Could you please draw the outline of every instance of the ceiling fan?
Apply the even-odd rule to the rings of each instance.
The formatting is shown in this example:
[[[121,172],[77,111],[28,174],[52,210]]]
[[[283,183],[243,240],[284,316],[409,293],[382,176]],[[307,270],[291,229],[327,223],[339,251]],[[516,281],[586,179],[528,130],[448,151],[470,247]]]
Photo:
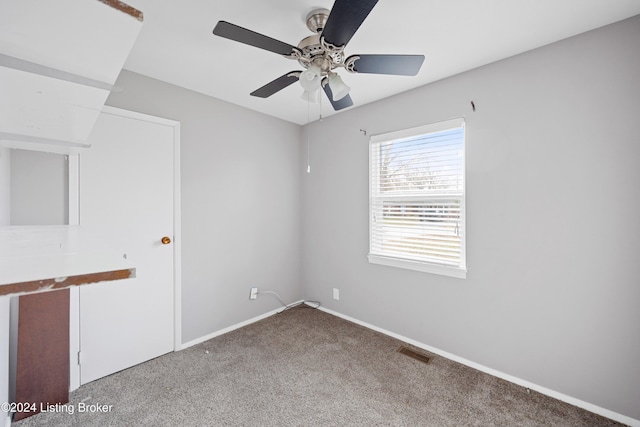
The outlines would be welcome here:
[[[213,34],[282,55],[288,59],[296,60],[305,70],[288,72],[249,94],[257,97],[266,98],[296,82],[300,82],[305,91],[302,97],[311,102],[318,102],[319,88],[323,89],[334,109],[339,110],[352,106],[353,102],[349,94],[350,89],[335,71],[340,67],[352,73],[361,73],[414,76],[418,73],[424,60],[424,55],[368,54],[353,55],[345,57],[344,48],[369,14],[379,0],[336,0],[331,11],[324,9],[314,9],[307,15],[306,22],[307,26],[314,34],[303,39],[295,46],[289,44],[224,21],[219,21],[213,30]]]

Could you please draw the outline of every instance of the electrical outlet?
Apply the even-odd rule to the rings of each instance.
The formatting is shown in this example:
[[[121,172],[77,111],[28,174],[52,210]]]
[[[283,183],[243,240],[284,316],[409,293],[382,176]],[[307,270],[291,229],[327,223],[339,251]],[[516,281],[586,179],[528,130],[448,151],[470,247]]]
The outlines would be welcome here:
[[[339,289],[337,288],[333,288],[333,298],[334,300],[338,300],[340,299],[339,296]]]
[[[256,287],[252,287],[250,291],[250,300],[254,300],[257,299],[258,295],[258,288]]]

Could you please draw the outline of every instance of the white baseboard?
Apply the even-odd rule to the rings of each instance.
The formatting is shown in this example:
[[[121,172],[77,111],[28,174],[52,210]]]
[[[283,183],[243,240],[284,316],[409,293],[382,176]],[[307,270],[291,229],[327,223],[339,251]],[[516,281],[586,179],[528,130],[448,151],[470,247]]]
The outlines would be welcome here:
[[[182,344],[180,350],[199,344],[208,340],[232,331],[256,322],[271,316],[280,312],[284,309],[284,307],[280,307],[276,309],[268,312],[259,316],[253,318],[212,333],[188,342]],[[305,302],[301,300],[288,305],[293,305]]]
[[[325,312],[397,339],[445,358],[465,365],[491,375],[540,393],[613,420],[634,427],[640,427],[640,421],[598,406],[521,379],[474,362],[450,353],[386,330],[332,310],[320,306],[319,309]]]

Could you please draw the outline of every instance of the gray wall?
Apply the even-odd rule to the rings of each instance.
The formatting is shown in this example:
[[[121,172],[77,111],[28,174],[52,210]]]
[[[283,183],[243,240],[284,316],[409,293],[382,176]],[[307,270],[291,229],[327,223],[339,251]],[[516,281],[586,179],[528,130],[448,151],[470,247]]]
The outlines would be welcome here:
[[[485,366],[627,416],[640,420],[640,310],[640,225],[639,219],[640,199],[640,126],[640,16],[337,115],[305,127],[310,132],[312,174],[303,176],[302,201],[303,280],[305,298],[321,300],[325,307]],[[369,264],[366,257],[368,249],[368,139],[359,130],[373,134],[435,122],[458,116],[466,116],[467,153],[467,239],[468,277],[463,280]],[[333,287],[340,288],[340,301],[332,300]],[[478,111],[470,110],[473,99]]]
[[[17,149],[10,149],[10,225],[63,225],[68,224],[68,161],[65,155],[52,153]]]
[[[188,342],[263,314],[280,306],[271,295],[261,295],[255,302],[248,299],[251,286],[278,292],[287,303],[301,299],[300,272],[300,171],[304,168],[299,162],[300,127],[209,97],[123,70],[116,84],[123,91],[110,95],[107,105],[181,121],[182,269],[182,340]]]

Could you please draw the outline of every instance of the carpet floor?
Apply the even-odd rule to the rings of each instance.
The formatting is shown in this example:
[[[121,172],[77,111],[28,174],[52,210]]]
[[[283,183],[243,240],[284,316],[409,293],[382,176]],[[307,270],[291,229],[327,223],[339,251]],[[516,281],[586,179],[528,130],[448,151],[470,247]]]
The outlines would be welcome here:
[[[168,354],[82,386],[71,394],[69,404],[60,411],[39,414],[13,424],[17,427],[46,426],[425,426],[618,426],[616,422],[554,399],[435,355],[426,364],[397,351],[405,343],[308,306],[300,306],[178,352]]]

